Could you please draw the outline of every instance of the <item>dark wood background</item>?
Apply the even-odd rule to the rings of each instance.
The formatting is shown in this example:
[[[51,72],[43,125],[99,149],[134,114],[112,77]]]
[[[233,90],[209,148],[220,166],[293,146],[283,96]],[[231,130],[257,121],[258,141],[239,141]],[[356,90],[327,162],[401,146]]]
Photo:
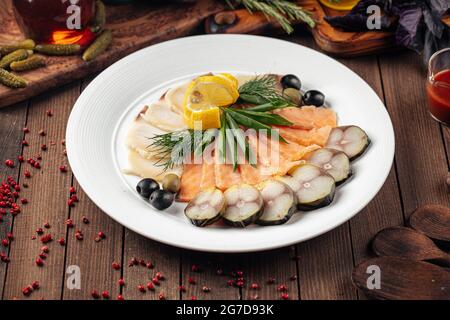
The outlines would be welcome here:
[[[417,206],[429,203],[449,205],[449,196],[445,182],[449,167],[450,132],[433,121],[428,114],[425,90],[425,72],[421,65],[421,58],[412,52],[401,52],[340,60],[367,81],[385,103],[393,122],[396,136],[396,155],[394,165],[384,186],[375,199],[360,213],[350,221],[322,236],[304,243],[268,252],[241,254],[214,254],[188,251],[170,247],[142,237],[116,223],[96,207],[82,191],[70,171],[64,175],[57,168],[62,164],[68,164],[60,142],[64,137],[67,120],[74,102],[91,79],[76,82],[19,104],[0,110],[0,179],[10,175],[24,183],[23,172],[29,165],[25,163],[12,169],[2,164],[5,159],[16,159],[21,153],[27,158],[41,152],[43,157],[41,170],[32,170],[33,177],[26,180],[30,187],[21,191],[21,196],[28,198],[30,203],[22,206],[22,212],[13,219],[10,215],[4,216],[0,228],[0,240],[11,230],[16,238],[8,248],[0,248],[10,255],[10,264],[0,263],[0,294],[3,299],[23,299],[22,288],[37,279],[42,286],[27,299],[91,299],[90,292],[108,290],[113,300],[121,292],[126,299],[158,299],[160,292],[168,299],[190,299],[193,295],[200,299],[279,299],[278,283],[288,285],[290,299],[365,299],[351,283],[351,272],[354,266],[371,255],[368,246],[373,235],[383,228],[402,224]],[[55,241],[49,244],[50,252],[43,267],[36,266],[34,261],[42,245],[39,240],[32,240],[35,230],[48,221],[52,229],[46,230],[56,238],[67,238],[67,246],[61,246]],[[66,268],[75,264],[81,268],[81,289],[68,290]],[[159,270],[166,278],[154,292],[141,293],[136,289],[139,284],[146,284]],[[232,278],[229,273],[242,270],[247,284],[242,288],[228,287],[227,280]],[[296,35],[286,40],[316,48],[308,32],[298,31]],[[69,209],[67,205],[68,190],[73,184],[77,189],[80,200],[76,207]],[[127,267],[133,257],[154,262],[155,268]],[[25,136],[31,146],[22,148],[23,126],[32,131]],[[93,241],[99,230],[106,232],[107,238],[100,242]],[[75,240],[76,229],[81,229],[84,234],[84,241]],[[75,228],[67,228],[65,221],[70,217],[75,222]],[[114,260],[122,265],[120,270],[115,270],[110,266]],[[122,276],[127,284],[121,289],[116,283]],[[261,290],[251,290],[250,283],[258,283]],[[42,142],[50,146],[48,151],[40,151]],[[199,265],[201,272],[191,271],[192,264]],[[41,129],[47,130],[47,136],[42,137],[37,133]],[[82,215],[91,220],[87,225],[81,222]],[[195,286],[188,284],[189,276],[196,280]],[[54,117],[48,117],[45,112],[53,109]],[[225,275],[216,275],[217,269],[224,269]],[[266,280],[275,277],[275,284],[269,285]],[[202,286],[211,287],[211,292],[203,292]],[[186,292],[179,292],[179,285],[186,286]]]

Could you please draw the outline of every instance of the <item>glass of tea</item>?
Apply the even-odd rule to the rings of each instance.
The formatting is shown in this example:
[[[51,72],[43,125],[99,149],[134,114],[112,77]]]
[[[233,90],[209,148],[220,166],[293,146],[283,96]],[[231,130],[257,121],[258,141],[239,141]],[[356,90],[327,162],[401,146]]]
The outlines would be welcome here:
[[[427,87],[427,92],[429,104],[429,110],[432,117],[436,120],[449,127],[450,127],[450,48],[446,48],[435,53],[430,59],[429,63]]]
[[[86,41],[86,37],[90,37],[90,33],[89,25],[94,16],[95,6],[95,0],[13,0],[13,5],[18,22],[26,36],[40,43],[65,44],[69,44],[76,43],[81,44]]]

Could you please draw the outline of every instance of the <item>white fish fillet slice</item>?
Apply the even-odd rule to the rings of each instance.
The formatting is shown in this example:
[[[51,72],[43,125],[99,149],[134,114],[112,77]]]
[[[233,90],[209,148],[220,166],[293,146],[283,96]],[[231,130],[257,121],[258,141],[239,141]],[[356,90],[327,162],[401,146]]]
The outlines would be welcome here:
[[[189,85],[189,82],[186,83],[181,85],[174,88],[169,89],[166,93],[164,97],[165,102],[168,104],[173,111],[179,114],[183,114],[183,106],[185,95],[186,92]]]
[[[140,115],[132,124],[128,132],[125,143],[128,148],[138,153],[141,157],[146,158],[151,158],[155,156],[151,149],[148,148],[151,142],[150,138],[155,137],[153,136],[158,135],[167,133],[167,132],[157,128],[155,126],[151,125],[144,120]]]
[[[153,158],[148,159],[140,156],[137,152],[130,150],[128,158],[129,167],[123,173],[138,176],[144,178],[151,178],[161,182],[165,175],[172,173],[178,175],[180,178],[182,174],[182,167],[180,166],[174,167],[173,169],[169,169],[165,171],[163,166],[157,166],[157,159]]]
[[[153,104],[149,106],[148,110],[142,115],[143,119],[150,124],[162,130],[170,132],[175,131],[183,130],[187,128],[182,115],[173,111],[169,105],[163,100]]]

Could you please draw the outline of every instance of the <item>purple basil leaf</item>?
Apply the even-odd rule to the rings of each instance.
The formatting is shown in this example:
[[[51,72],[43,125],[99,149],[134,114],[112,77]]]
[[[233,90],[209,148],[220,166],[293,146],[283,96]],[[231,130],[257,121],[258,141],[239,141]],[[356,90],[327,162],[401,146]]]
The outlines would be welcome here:
[[[404,10],[400,13],[399,22],[396,34],[396,40],[397,44],[401,45],[419,52],[421,51],[423,47],[422,27],[421,20],[423,19],[422,8],[415,8],[411,9]]]
[[[444,26],[441,20],[440,16],[437,17],[433,15],[433,13],[428,10],[423,10],[423,14],[425,23],[428,29],[432,32],[435,37],[440,38],[441,38],[443,30],[444,30]]]
[[[429,7],[430,7],[433,14],[434,15],[440,17],[444,14],[446,13],[446,11],[450,9],[450,1],[448,0],[428,0]]]

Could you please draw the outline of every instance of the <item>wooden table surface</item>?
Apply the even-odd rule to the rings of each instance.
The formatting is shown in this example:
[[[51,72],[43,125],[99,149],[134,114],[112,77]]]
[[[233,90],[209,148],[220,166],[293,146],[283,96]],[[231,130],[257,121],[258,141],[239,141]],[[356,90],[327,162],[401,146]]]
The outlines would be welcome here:
[[[433,121],[428,114],[425,90],[425,76],[420,57],[411,52],[402,51],[374,56],[340,60],[367,81],[385,103],[393,122],[396,136],[396,155],[394,165],[384,187],[372,202],[353,219],[328,233],[305,243],[268,252],[241,254],[216,254],[187,251],[161,244],[138,235],[116,223],[94,205],[80,188],[71,172],[61,173],[58,166],[68,164],[61,141],[64,137],[68,116],[77,98],[90,79],[77,82],[22,103],[0,110],[0,180],[11,176],[22,184],[27,182],[28,188],[22,188],[20,196],[28,199],[29,203],[21,206],[21,213],[14,217],[7,213],[0,224],[0,239],[4,239],[9,231],[15,238],[8,247],[0,246],[0,251],[9,254],[10,263],[0,262],[0,296],[4,299],[25,299],[22,289],[37,279],[42,287],[34,292],[26,299],[91,299],[91,291],[108,291],[113,300],[121,293],[127,299],[159,299],[161,294],[167,299],[191,299],[192,295],[200,299],[280,299],[279,284],[287,285],[290,299],[365,299],[351,283],[351,273],[354,266],[371,255],[369,248],[371,238],[382,228],[403,224],[418,206],[429,203],[449,205],[449,196],[445,182],[449,168],[450,132]],[[55,240],[48,244],[50,251],[41,268],[36,265],[35,260],[41,249],[40,235],[34,241],[38,227],[51,234]],[[9,169],[3,162],[7,159],[15,159],[22,154],[27,158],[42,154],[41,170],[33,169],[27,162]],[[66,284],[70,276],[68,266],[78,266],[81,274],[81,289],[69,289]],[[153,291],[141,292],[136,288],[140,284],[146,285],[157,272],[162,272],[165,278]],[[315,48],[309,34],[301,32],[287,40]],[[73,209],[67,206],[70,186],[76,187],[79,201]],[[227,281],[240,277],[232,274],[242,270],[245,284],[242,288],[228,286]],[[154,264],[153,269],[142,266],[128,266],[133,257]],[[94,240],[99,231],[104,231],[106,238],[98,243]],[[76,240],[77,229],[83,231],[84,241]],[[65,221],[71,218],[75,228],[68,228]],[[27,169],[33,174],[28,180],[23,176]],[[121,277],[127,284],[122,288],[117,284]],[[66,245],[61,246],[56,240],[66,238]],[[91,221],[88,225],[81,222],[84,215]],[[112,262],[118,262],[122,268],[114,270]],[[251,289],[251,283],[258,283],[260,290]],[[42,144],[48,144],[47,152],[40,149]],[[39,136],[40,129],[46,130],[46,136]],[[46,110],[53,110],[53,117],[47,116]],[[24,138],[29,142],[29,146],[21,146]],[[29,128],[30,132],[24,136],[23,127]],[[46,221],[51,225],[50,229],[43,228]],[[179,289],[180,284],[186,287],[185,291]],[[274,284],[267,283],[273,277]],[[201,271],[195,272],[196,265]]]

